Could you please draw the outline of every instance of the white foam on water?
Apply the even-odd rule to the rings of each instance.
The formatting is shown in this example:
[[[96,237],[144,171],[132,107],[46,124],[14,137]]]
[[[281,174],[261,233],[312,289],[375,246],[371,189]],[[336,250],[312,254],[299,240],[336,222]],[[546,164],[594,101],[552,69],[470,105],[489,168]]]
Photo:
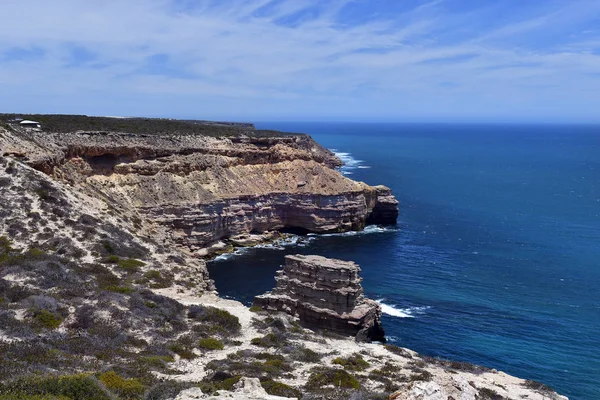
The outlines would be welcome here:
[[[310,233],[307,235],[310,237],[342,237],[362,235],[368,234],[393,232],[397,231],[397,228],[380,226],[376,225],[370,225],[365,227],[363,231],[352,231],[337,233],[322,234]]]
[[[384,314],[400,318],[415,318],[415,315],[424,314],[425,311],[432,307],[426,306],[416,307],[412,307],[401,309],[382,302],[386,299],[380,299],[375,301],[380,304],[382,311]]]
[[[352,170],[359,169],[364,169],[372,167],[363,165],[364,161],[356,159],[350,153],[344,152],[340,152],[335,149],[331,149],[337,157],[341,160],[343,164],[341,168],[340,167],[340,172],[344,175],[349,175],[353,174]]]
[[[236,256],[242,255],[254,249],[268,249],[280,251],[292,246],[306,247],[311,242],[317,238],[297,235],[291,235],[277,240],[270,243],[260,244],[253,246],[236,248],[233,252],[222,254],[214,258],[212,261],[223,261],[228,260]]]

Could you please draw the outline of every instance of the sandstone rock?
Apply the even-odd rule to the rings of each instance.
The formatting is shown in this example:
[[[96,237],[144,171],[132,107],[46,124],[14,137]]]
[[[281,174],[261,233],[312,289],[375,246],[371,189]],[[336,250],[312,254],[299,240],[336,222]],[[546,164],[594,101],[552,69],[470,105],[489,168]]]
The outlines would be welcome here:
[[[398,205],[389,188],[378,186],[374,187],[348,179],[335,170],[342,163],[333,153],[319,145],[307,135],[297,135],[270,137],[210,137],[192,134],[170,135],[137,135],[124,133],[90,132],[57,133],[8,131],[0,128],[0,147],[4,152],[22,155],[23,160],[33,167],[70,184],[76,189],[104,200],[114,209],[134,211],[153,224],[152,237],[159,241],[180,246],[191,254],[209,256],[215,253],[209,248],[216,243],[236,236],[282,230],[297,230],[301,232],[329,233],[363,229],[366,224],[395,224],[398,214]]]
[[[381,325],[381,309],[378,303],[364,297],[359,275],[360,269],[355,263],[316,256],[290,255],[285,257],[285,264],[276,278],[277,284],[272,291],[255,298],[254,305],[270,310],[282,311],[299,317],[302,324],[313,329],[324,329],[341,334],[355,336],[358,341],[385,341],[383,329]]]

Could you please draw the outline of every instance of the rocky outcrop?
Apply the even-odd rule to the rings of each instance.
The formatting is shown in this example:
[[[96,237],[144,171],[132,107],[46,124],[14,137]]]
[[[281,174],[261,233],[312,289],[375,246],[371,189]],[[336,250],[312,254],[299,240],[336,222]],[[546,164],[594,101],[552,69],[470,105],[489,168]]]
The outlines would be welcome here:
[[[360,269],[355,263],[316,256],[291,255],[285,257],[285,264],[276,278],[277,284],[273,291],[256,297],[253,304],[268,310],[284,311],[289,314],[298,316],[302,324],[313,329],[323,329],[341,334],[355,336],[358,341],[385,341],[383,329],[381,325],[381,309],[378,303],[364,297],[359,275]]]
[[[328,233],[363,229],[366,224],[395,224],[398,214],[398,203],[388,188],[350,180],[334,169],[342,164],[336,156],[306,135],[286,135],[278,134],[253,136],[249,133],[231,137],[216,137],[191,134],[156,135],[103,132],[52,133],[17,129],[7,130],[0,128],[0,144],[3,154],[9,154],[89,195],[102,199],[118,214],[124,210],[145,221],[141,230],[161,242],[174,244],[199,257],[209,253],[206,249],[236,236],[282,230],[295,230],[302,232]]]

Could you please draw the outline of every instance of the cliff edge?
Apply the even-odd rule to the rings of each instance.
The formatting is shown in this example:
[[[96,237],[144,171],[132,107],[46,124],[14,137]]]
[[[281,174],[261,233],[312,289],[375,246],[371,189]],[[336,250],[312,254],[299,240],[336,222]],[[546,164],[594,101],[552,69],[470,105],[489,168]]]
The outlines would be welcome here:
[[[193,256],[207,256],[215,248],[227,248],[239,236],[285,230],[322,233],[362,230],[366,224],[395,224],[398,214],[398,203],[389,189],[383,186],[372,186],[346,178],[335,169],[342,164],[336,156],[306,135],[271,134],[253,130],[237,130],[234,136],[228,129],[222,136],[180,132],[149,134],[98,131],[54,132],[9,125],[4,129],[0,127],[0,146],[3,155],[11,156],[59,181],[69,184],[76,190],[104,201],[115,213],[142,220],[141,233],[150,235],[157,240],[175,244]]]

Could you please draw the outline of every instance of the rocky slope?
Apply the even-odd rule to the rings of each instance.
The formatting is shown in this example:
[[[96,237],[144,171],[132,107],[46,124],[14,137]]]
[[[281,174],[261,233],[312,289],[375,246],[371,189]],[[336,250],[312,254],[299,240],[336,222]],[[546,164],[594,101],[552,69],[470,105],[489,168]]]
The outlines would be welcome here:
[[[325,330],[354,337],[359,341],[385,341],[384,331],[381,325],[381,308],[378,303],[364,297],[359,274],[360,268],[355,263],[316,256],[289,255],[285,257],[285,264],[276,277],[277,286],[270,292],[255,298],[254,305],[269,310],[282,311],[299,318],[301,325],[317,330]]]

